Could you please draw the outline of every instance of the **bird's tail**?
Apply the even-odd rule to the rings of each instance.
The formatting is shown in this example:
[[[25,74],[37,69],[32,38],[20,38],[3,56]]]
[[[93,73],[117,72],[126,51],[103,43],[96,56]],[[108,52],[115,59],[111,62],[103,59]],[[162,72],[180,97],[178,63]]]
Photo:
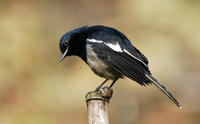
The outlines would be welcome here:
[[[145,76],[157,87],[171,99],[181,110],[182,108],[182,107],[179,103],[172,95],[168,90],[167,92],[167,89],[156,80],[150,73],[146,72],[146,75]]]

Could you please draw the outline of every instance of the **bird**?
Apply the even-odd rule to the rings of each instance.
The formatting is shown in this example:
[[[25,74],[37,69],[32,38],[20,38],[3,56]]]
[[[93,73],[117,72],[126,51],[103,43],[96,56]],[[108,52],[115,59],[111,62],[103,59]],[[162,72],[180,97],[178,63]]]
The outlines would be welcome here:
[[[168,90],[153,77],[149,69],[148,64],[148,59],[134,46],[133,46],[129,39],[121,32],[114,28],[101,25],[96,25],[92,26],[83,26],[72,30],[63,35],[60,40],[59,45],[62,55],[60,59],[60,63],[65,58],[69,56],[77,56],[81,58],[91,69],[95,74],[105,79],[96,89],[97,92],[108,80],[112,80],[112,84],[108,87],[112,88],[116,81],[120,78],[126,77],[136,82],[142,86],[146,86],[152,84],[153,84],[157,87],[165,94],[181,109],[182,107],[180,103],[176,100]]]

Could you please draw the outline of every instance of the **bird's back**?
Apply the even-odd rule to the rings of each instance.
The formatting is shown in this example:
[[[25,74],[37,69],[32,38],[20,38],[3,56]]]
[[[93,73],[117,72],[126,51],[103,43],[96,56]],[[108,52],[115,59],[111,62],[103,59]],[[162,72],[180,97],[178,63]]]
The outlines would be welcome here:
[[[145,75],[144,76],[145,71],[150,72],[147,65],[148,65],[148,61],[144,55],[137,49],[134,47],[125,35],[115,29],[103,26],[91,26],[93,27],[88,27],[88,31],[87,32],[88,36],[86,42],[87,56],[87,60],[90,67],[97,75],[102,76],[104,73],[103,77],[108,77],[107,72],[108,74],[110,73],[115,76],[114,78],[118,77],[122,75],[125,75],[130,78],[135,80],[141,84],[143,85],[149,83],[149,80],[146,80]],[[127,74],[131,72],[135,75],[134,76],[138,75],[142,80],[139,80],[134,77],[129,76],[133,74]],[[119,72],[117,73],[112,73],[114,72]],[[102,65],[106,65],[107,66],[102,66]],[[126,70],[128,69],[129,71]]]
[[[107,43],[116,44],[117,41],[120,45],[121,46],[127,49],[130,49],[135,56],[141,60],[147,65],[148,65],[148,59],[135,47],[134,47],[130,41],[124,34],[117,30],[113,28],[99,25],[94,26],[88,27],[87,33],[88,39],[93,39],[106,42]]]

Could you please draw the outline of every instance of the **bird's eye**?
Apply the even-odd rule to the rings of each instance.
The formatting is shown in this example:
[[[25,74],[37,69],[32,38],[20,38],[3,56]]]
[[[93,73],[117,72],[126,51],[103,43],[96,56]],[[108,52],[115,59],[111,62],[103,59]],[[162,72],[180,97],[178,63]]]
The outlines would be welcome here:
[[[63,43],[65,44],[63,45],[68,46],[68,42],[67,41]]]

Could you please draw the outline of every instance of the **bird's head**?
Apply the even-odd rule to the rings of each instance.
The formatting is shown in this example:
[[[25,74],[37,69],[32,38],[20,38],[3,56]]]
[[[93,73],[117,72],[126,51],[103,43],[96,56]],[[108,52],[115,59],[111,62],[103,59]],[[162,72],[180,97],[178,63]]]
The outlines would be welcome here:
[[[60,62],[67,56],[73,55],[77,53],[81,44],[78,42],[82,42],[80,41],[84,40],[85,36],[85,32],[87,28],[87,26],[83,26],[85,27],[81,27],[68,32],[69,33],[64,34],[61,39],[59,44],[62,55],[60,59]]]

